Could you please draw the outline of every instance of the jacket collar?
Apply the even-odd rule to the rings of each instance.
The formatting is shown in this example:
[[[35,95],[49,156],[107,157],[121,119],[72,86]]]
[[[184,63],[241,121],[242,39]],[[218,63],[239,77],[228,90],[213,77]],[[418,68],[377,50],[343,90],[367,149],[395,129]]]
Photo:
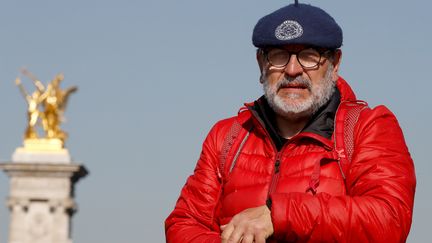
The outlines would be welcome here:
[[[356,98],[354,93],[345,80],[341,78],[339,78],[336,83],[336,89],[330,100],[315,113],[299,135],[313,138],[323,143],[328,146],[331,146],[331,137],[333,133],[335,115],[340,102],[346,100],[355,100]],[[245,104],[246,108],[251,112],[240,112],[238,118],[241,124],[250,119],[252,115],[257,119],[261,126],[268,134],[278,150],[280,150],[287,140],[280,136],[277,131],[275,124],[275,114],[268,104],[264,96],[262,96],[256,101],[251,103]],[[246,113],[248,114],[241,114]]]

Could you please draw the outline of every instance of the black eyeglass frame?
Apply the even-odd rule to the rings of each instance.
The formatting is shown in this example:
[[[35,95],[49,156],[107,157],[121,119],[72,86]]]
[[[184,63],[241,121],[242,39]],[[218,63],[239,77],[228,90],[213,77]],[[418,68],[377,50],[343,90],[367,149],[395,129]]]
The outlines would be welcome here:
[[[288,51],[284,49],[275,47],[270,47],[272,48],[263,48],[257,49],[262,53],[269,64],[277,68],[284,68],[288,64],[291,59],[291,57],[294,53],[296,56],[296,58],[300,65],[305,69],[313,69],[317,67],[321,62],[322,57],[324,56],[324,57],[330,53],[336,53],[334,52],[338,49],[324,49],[320,50],[316,48],[312,47],[308,47],[296,52]],[[315,51],[319,54],[319,58],[316,64],[312,66],[307,66],[303,65],[299,58],[299,53],[306,50],[310,50],[311,49]],[[275,65],[269,60],[269,56],[268,55],[270,50],[272,50],[273,49],[277,49],[285,51],[289,54],[289,56],[285,64],[283,65]]]

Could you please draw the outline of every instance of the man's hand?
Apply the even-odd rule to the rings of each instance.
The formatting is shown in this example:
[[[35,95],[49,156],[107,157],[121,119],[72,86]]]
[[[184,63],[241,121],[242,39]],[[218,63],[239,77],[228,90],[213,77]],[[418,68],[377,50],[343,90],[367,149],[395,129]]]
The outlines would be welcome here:
[[[273,226],[271,219],[271,213],[267,206],[265,205],[259,207],[247,209],[235,215],[229,223],[221,226],[222,234],[221,233],[222,243],[253,243],[251,242],[260,243],[265,243],[266,239],[272,235],[274,231]]]

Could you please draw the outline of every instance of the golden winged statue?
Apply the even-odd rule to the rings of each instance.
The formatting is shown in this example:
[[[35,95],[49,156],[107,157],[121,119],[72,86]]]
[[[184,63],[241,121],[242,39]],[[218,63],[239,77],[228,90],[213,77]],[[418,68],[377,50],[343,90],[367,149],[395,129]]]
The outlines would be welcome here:
[[[60,85],[64,78],[63,74],[56,75],[54,79],[46,85],[45,85],[27,70],[23,69],[22,72],[25,76],[29,77],[33,82],[35,89],[30,95],[24,87],[19,76],[15,81],[15,82],[26,101],[28,106],[27,113],[28,122],[24,137],[26,139],[59,139],[63,144],[67,137],[67,134],[59,127],[64,120],[64,114],[70,94],[77,91],[77,87],[73,86],[63,90]],[[37,127],[41,127],[43,131],[43,136],[39,136]]]

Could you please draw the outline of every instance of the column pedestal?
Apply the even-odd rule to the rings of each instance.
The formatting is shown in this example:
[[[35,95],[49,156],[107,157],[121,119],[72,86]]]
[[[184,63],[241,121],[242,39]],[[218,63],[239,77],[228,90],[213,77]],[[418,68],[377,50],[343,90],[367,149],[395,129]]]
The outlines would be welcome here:
[[[78,208],[74,200],[74,188],[77,181],[88,174],[87,170],[83,165],[72,163],[67,149],[45,150],[31,149],[25,147],[17,149],[12,157],[12,162],[4,163],[0,163],[0,168],[4,170],[10,178],[10,193],[7,202],[10,212],[9,243],[72,243],[71,234],[71,217]]]

